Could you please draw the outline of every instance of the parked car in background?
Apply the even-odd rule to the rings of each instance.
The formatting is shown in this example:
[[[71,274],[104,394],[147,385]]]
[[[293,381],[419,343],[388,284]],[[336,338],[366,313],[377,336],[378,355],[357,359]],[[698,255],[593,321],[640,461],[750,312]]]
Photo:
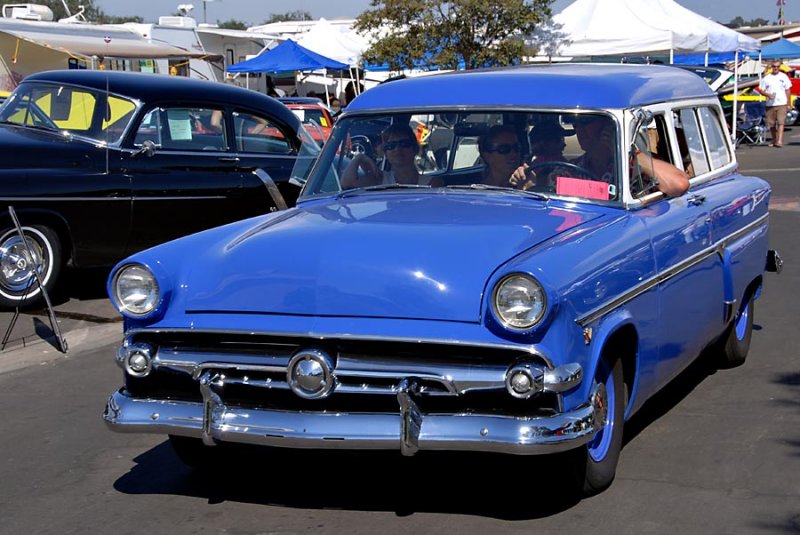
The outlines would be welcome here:
[[[309,133],[320,146],[324,144],[325,140],[329,137],[334,120],[331,112],[320,99],[308,97],[280,97],[277,99],[284,104],[295,113],[304,125]]]
[[[385,83],[358,96],[341,115],[309,175],[296,207],[197,234],[135,254],[114,267],[107,285],[112,301],[125,317],[125,340],[115,355],[125,383],[107,402],[103,418],[113,431],[166,434],[182,461],[213,474],[226,465],[218,444],[241,443],[290,448],[397,450],[408,456],[424,450],[459,450],[524,455],[568,452],[564,475],[589,495],[611,484],[621,452],[624,423],[707,347],[725,367],[744,363],[751,341],[755,300],[760,294],[767,260],[778,269],[779,257],[767,249],[769,185],[764,180],[740,174],[716,95],[700,77],[673,67],[646,65],[561,64],[435,75]],[[496,163],[511,169],[525,161],[530,190],[485,183]],[[564,152],[558,160],[532,158],[529,138],[545,126]],[[689,174],[689,192],[670,198],[660,190],[669,173],[646,174],[657,165]],[[399,172],[416,156],[419,176],[413,184],[398,183]],[[603,174],[587,168],[599,142],[609,160]],[[352,181],[365,183],[346,190],[344,176]],[[431,133],[420,143],[419,124]]]
[[[318,150],[295,115],[269,97],[234,86],[175,77],[116,72],[70,70],[47,72],[27,77],[0,109],[0,197],[0,306],[28,305],[41,297],[32,272],[35,260],[46,288],[53,288],[65,263],[78,267],[110,266],[131,253],[194,232],[282,208],[295,202],[300,187],[288,180],[298,154],[315,154]],[[8,206],[14,206],[35,258],[29,256],[9,217]],[[252,129],[267,126],[281,135],[273,137],[251,134]]]

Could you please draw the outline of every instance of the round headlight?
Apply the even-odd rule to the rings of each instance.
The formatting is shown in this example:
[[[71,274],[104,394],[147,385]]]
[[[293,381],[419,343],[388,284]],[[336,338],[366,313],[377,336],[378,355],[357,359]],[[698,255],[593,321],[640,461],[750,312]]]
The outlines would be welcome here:
[[[114,286],[115,298],[123,312],[139,316],[149,314],[159,302],[159,287],[155,277],[150,270],[140,264],[131,264],[120,269],[116,276]]]
[[[493,303],[494,309],[499,319],[507,328],[519,330],[526,330],[537,324],[543,317],[546,306],[546,298],[544,290],[538,282],[530,276],[522,274],[514,274],[502,279],[495,287],[493,294]]]

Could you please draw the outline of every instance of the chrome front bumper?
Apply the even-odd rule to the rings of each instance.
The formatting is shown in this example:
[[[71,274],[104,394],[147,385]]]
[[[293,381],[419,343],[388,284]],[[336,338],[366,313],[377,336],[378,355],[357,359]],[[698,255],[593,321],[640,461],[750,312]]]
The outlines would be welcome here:
[[[199,438],[210,446],[220,441],[290,448],[329,449],[372,449],[399,450],[405,455],[412,455],[419,450],[455,450],[523,454],[547,454],[574,448],[586,443],[601,429],[605,420],[604,408],[607,404],[602,386],[596,386],[589,401],[571,411],[546,417],[521,417],[478,414],[422,414],[417,408],[411,395],[412,385],[401,385],[398,398],[400,408],[398,414],[284,411],[227,406],[210,388],[205,389],[203,403],[130,398],[122,389],[110,396],[104,412],[104,420],[112,431],[138,433],[142,432],[168,434]]]

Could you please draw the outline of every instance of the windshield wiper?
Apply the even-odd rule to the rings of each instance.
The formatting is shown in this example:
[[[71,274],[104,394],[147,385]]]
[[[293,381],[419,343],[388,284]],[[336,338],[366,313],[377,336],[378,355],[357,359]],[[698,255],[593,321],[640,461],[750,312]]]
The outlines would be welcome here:
[[[468,190],[494,191],[524,196],[534,198],[540,200],[548,200],[549,197],[541,193],[533,191],[516,189],[502,186],[497,186],[478,183],[472,183],[474,184],[451,185],[444,189]]]
[[[340,192],[336,197],[337,200],[351,195],[374,191],[381,191],[399,189],[431,189],[431,185],[407,184],[403,184],[394,183],[390,184],[381,184],[357,188],[346,189]]]

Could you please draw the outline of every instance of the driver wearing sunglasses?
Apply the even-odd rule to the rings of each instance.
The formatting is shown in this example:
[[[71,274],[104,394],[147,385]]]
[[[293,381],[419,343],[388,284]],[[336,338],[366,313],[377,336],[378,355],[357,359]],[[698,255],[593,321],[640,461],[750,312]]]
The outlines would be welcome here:
[[[341,182],[342,189],[346,189],[384,184],[411,184],[437,186],[441,185],[441,178],[420,174],[416,166],[415,158],[419,151],[419,145],[413,130],[408,125],[394,124],[383,130],[381,137],[383,151],[388,164],[387,169],[381,170],[373,159],[362,153],[358,155],[352,160],[343,174]]]

